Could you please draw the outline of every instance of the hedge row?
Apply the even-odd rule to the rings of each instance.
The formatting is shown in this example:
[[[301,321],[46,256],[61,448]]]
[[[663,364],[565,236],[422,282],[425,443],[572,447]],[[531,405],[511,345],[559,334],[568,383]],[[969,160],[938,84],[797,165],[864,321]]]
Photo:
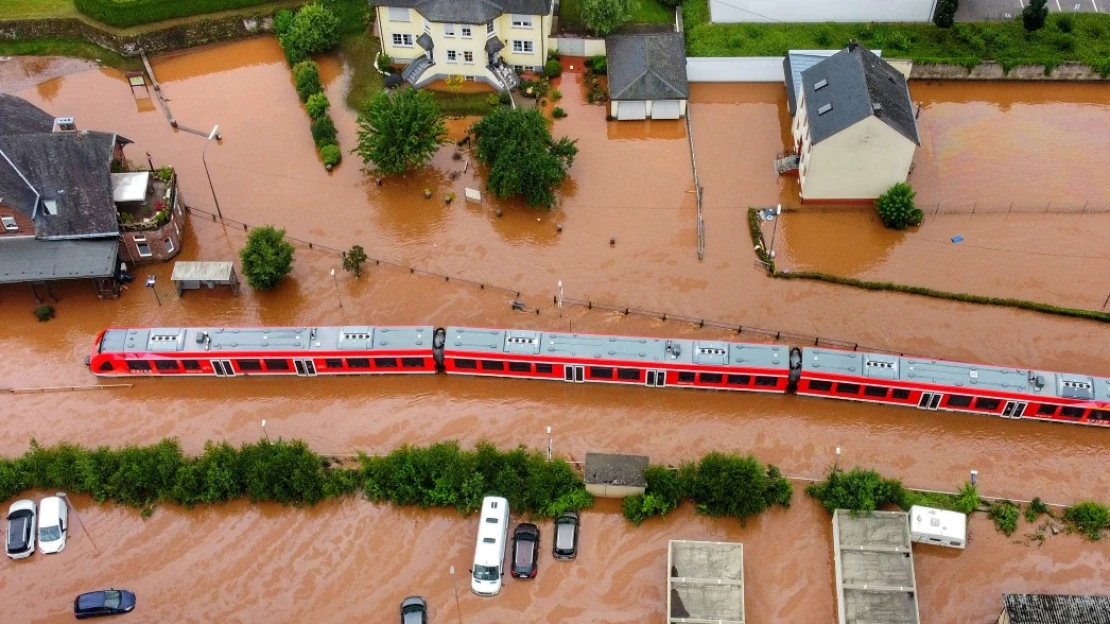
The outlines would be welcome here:
[[[342,155],[338,145],[337,129],[328,111],[331,105],[323,91],[318,64],[307,57],[309,53],[321,52],[338,44],[339,34],[338,17],[325,4],[313,3],[295,13],[288,10],[277,11],[274,18],[275,33],[291,65],[295,88],[311,120],[310,130],[323,164],[329,171],[341,162]]]
[[[151,23],[169,19],[250,7],[268,3],[273,0],[74,0],[74,4],[80,12],[89,17],[109,25],[122,28]]]
[[[454,441],[422,448],[403,447],[381,458],[360,455],[358,468],[336,467],[301,441],[266,440],[236,448],[226,443],[208,443],[200,457],[185,457],[176,441],[168,439],[153,445],[90,449],[71,444],[43,447],[32,440],[30,451],[17,458],[0,458],[0,500],[8,500],[29,489],[59,490],[90,495],[94,500],[138,507],[149,513],[157,502],[168,502],[190,507],[200,504],[214,504],[247,497],[253,502],[268,501],[294,506],[313,505],[326,499],[362,492],[371,500],[404,506],[453,507],[466,514],[479,509],[484,495],[506,496],[513,510],[541,516],[554,516],[566,510],[588,507],[593,501],[576,472],[563,460],[545,461],[543,454],[521,448],[504,452],[484,442],[471,451],[462,451]]]

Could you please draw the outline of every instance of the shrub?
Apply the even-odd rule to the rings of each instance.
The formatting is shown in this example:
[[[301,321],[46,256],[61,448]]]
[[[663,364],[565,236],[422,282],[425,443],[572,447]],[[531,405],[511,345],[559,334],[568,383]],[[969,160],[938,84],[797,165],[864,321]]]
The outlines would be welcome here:
[[[1073,32],[1075,24],[1075,20],[1073,16],[1069,14],[1063,14],[1056,17],[1056,26],[1059,31],[1063,33],[1069,33]]]
[[[544,76],[550,79],[560,76],[562,72],[562,67],[560,61],[552,58],[551,60],[547,61],[543,70]]]
[[[1051,516],[1051,512],[1048,506],[1038,497],[1035,497],[1026,508],[1024,514],[1027,522],[1032,523],[1036,521],[1039,516],[1047,514]]]
[[[394,72],[392,57],[383,52],[378,55],[376,59],[376,66],[378,70],[389,75]]]
[[[511,101],[511,94],[507,91],[504,90],[499,93],[498,100],[500,104],[506,106],[510,105]]]
[[[48,304],[43,304],[36,307],[33,312],[34,316],[38,319],[39,322],[45,322],[55,318],[55,310],[53,306]]]
[[[958,8],[958,0],[939,0],[933,19],[935,25],[941,28],[949,28],[953,26],[954,22],[955,14]]]
[[[319,67],[314,61],[308,60],[300,62],[293,66],[292,71],[296,90],[302,102],[306,102],[311,95],[322,92],[322,88],[319,76]]]
[[[551,99],[553,102],[557,102],[561,100],[563,96],[562,92],[558,89],[554,89],[551,93]]]
[[[992,503],[989,509],[988,515],[994,523],[996,529],[1008,536],[1012,535],[1016,530],[1020,515],[1019,509],[1015,504],[1007,500]]]
[[[699,513],[717,517],[722,516],[736,517],[743,523],[747,518],[763,512],[772,504],[789,506],[789,495],[793,488],[774,468],[767,469],[753,457],[713,452],[707,455],[699,462],[689,491]]]
[[[291,63],[305,59],[308,55],[327,51],[338,45],[340,33],[340,21],[330,9],[323,5],[316,3],[302,7],[294,16],[287,31],[278,38]]]
[[[604,55],[595,55],[597,56],[588,57],[585,62],[587,68],[594,73],[603,75],[607,73],[607,57]]]
[[[1084,501],[1066,509],[1064,513],[1064,519],[1068,524],[1070,530],[1081,532],[1089,539],[1093,541],[1101,540],[1104,529],[1110,528],[1110,510],[1105,506],[1093,501]]]
[[[244,273],[250,286],[255,289],[266,290],[273,288],[292,270],[294,247],[284,239],[285,231],[268,225],[251,231],[244,247],[240,253]]]
[[[333,121],[330,117],[325,115],[311,124],[310,130],[315,143],[318,148],[322,148],[327,145],[332,145],[337,144],[337,131]]]
[[[666,7],[673,9],[678,7],[683,4],[684,0],[658,0],[660,4]]]
[[[286,9],[278,11],[274,16],[273,23],[274,33],[279,37],[287,32],[291,25],[293,18],[293,12]]]
[[[595,34],[599,36],[605,36],[611,33],[630,19],[633,0],[580,0],[582,19],[586,26]]]
[[[924,213],[916,207],[913,201],[916,194],[908,184],[898,182],[876,200],[875,205],[883,224],[888,228],[902,230],[910,226],[920,225],[924,217]]]
[[[893,504],[897,505],[905,499],[905,491],[900,481],[893,479],[886,479],[873,470],[854,468],[846,473],[838,466],[834,466],[827,475],[825,481],[809,485],[805,490],[809,495],[819,500],[830,513],[834,513],[837,509],[846,509],[855,512],[867,512],[876,510],[883,506]]]
[[[487,104],[491,107],[495,107],[500,105],[500,98],[498,94],[492,94],[492,93],[487,96],[486,101],[487,99]]]
[[[567,115],[566,111],[560,107],[555,107],[552,111],[552,116],[557,119],[565,118]]]
[[[330,108],[330,102],[324,93],[320,92],[310,95],[305,103],[306,110],[311,119],[316,120],[324,116]]]
[[[1028,4],[1023,8],[1022,15],[1022,20],[1025,30],[1030,32],[1044,28],[1048,13],[1047,0],[1030,0]]]
[[[325,166],[330,169],[336,166],[341,162],[342,158],[340,150],[338,146],[334,144],[329,144],[321,147],[319,151],[322,160]]]

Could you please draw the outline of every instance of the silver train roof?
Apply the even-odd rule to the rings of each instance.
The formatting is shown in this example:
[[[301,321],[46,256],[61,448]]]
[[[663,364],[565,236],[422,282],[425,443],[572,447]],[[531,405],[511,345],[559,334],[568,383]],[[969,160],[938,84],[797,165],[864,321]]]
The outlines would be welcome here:
[[[205,328],[108,329],[101,342],[101,353],[120,352],[190,353],[195,354],[214,353],[234,349],[247,349],[255,351],[282,350],[324,351],[418,349],[431,349],[433,328],[408,326],[347,326],[335,327]]]

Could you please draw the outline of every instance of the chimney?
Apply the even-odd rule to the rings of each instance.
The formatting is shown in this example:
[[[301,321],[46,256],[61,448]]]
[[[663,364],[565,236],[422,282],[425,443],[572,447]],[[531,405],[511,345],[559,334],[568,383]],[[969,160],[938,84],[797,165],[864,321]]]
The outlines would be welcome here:
[[[859,44],[858,43],[855,39],[851,39],[848,45],[848,51],[853,52],[851,51],[855,51]]]
[[[74,117],[59,117],[54,119],[53,132],[73,132],[77,130]]]

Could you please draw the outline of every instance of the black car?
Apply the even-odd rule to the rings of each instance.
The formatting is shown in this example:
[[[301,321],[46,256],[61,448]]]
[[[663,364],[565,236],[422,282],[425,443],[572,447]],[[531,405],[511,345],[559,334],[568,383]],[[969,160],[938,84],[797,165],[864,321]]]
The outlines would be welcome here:
[[[553,545],[553,554],[556,559],[571,560],[576,558],[579,529],[580,524],[577,512],[573,511],[566,511],[555,520],[555,537]]]
[[[74,601],[74,613],[77,619],[82,619],[127,613],[134,609],[136,602],[136,596],[131,591],[111,589],[80,594]]]
[[[427,624],[427,607],[426,602],[422,597],[416,596],[411,596],[403,600],[400,607],[401,624]]]
[[[536,525],[529,523],[517,525],[513,535],[512,564],[511,573],[513,577],[523,579],[534,578],[538,571],[538,555],[540,539],[540,532]]]

